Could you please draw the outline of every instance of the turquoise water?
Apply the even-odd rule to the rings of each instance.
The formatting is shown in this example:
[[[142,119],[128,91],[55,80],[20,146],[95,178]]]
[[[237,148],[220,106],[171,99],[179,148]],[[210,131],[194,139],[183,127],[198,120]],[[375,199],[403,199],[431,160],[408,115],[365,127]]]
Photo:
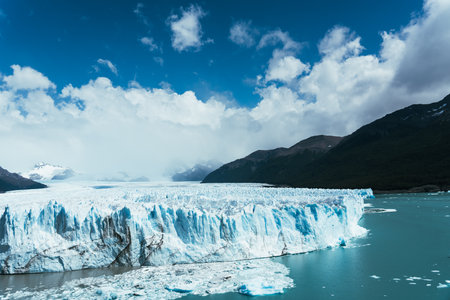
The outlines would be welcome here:
[[[434,195],[421,194],[377,195],[377,198],[366,201],[376,207],[395,209],[398,212],[371,214],[365,214],[361,222],[362,226],[370,230],[368,236],[357,240],[345,248],[328,249],[305,254],[280,257],[273,259],[288,266],[291,270],[290,277],[294,279],[295,287],[280,295],[260,298],[269,298],[274,300],[297,299],[443,299],[450,300],[450,283],[448,288],[437,288],[438,284],[450,279],[450,193]],[[207,299],[248,299],[248,297],[233,293],[209,296]],[[420,277],[433,281],[417,280],[405,280],[410,277]],[[377,275],[380,279],[373,279],[371,275]],[[187,297],[186,299],[196,299],[200,297]],[[394,278],[401,279],[397,282]]]
[[[398,212],[387,213],[365,214],[360,224],[371,231],[367,236],[353,241],[347,247],[323,250],[299,255],[293,255],[275,258],[273,260],[284,264],[290,268],[290,277],[294,279],[295,287],[287,290],[281,295],[257,298],[262,299],[268,298],[273,300],[296,299],[441,299],[450,300],[450,284],[445,288],[436,288],[440,284],[446,284],[446,280],[450,281],[450,193],[439,194],[377,195],[377,198],[366,201],[376,208],[394,209]],[[89,270],[61,273],[31,274],[8,276],[0,276],[0,296],[25,287],[32,289],[43,289],[56,286],[61,286],[64,282],[79,278],[124,272],[129,269],[106,269],[102,270]],[[205,297],[197,297],[189,296],[181,299],[247,299],[249,297],[234,293]]]

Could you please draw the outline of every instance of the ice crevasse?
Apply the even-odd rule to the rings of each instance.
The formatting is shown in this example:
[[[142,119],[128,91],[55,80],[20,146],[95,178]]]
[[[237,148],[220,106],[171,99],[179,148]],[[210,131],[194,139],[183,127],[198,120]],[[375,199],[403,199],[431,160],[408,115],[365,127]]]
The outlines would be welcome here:
[[[363,213],[364,199],[373,195],[371,190],[340,190],[269,188],[254,184],[174,184],[168,185],[146,184],[121,184],[102,186],[91,183],[63,183],[41,190],[18,191],[0,195],[0,273],[5,274],[62,271],[113,266],[169,265],[174,264],[228,261],[276,256],[311,251],[332,246],[344,245],[351,238],[362,235],[367,231],[357,224]]]

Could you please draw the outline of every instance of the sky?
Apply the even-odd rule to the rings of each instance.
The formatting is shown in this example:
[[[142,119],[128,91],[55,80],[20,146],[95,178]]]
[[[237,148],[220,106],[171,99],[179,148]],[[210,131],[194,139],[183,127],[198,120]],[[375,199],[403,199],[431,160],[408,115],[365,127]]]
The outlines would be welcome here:
[[[112,174],[122,171],[134,176],[146,176],[157,181],[196,164],[213,160],[225,163],[260,149],[287,147],[307,137],[319,134],[348,135],[361,126],[397,109],[416,103],[428,103],[438,101],[450,92],[450,0],[366,1],[167,1],[44,1],[5,0],[0,2],[0,165],[13,171],[25,171],[40,161],[66,166],[86,174]]]

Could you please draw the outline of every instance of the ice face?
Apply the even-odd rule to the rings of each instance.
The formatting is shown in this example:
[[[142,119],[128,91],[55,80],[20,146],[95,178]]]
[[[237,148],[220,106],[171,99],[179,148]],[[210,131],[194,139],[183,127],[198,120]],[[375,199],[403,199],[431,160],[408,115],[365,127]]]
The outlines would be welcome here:
[[[268,257],[311,251],[331,246],[345,245],[345,241],[366,232],[357,224],[362,215],[364,198],[372,196],[372,190],[337,190],[269,188],[254,184],[171,184],[115,183],[110,185],[90,183],[61,183],[42,190],[17,191],[0,195],[0,266],[2,274],[62,271],[113,266],[158,266],[176,264],[212,262]]]
[[[91,299],[128,299],[136,297],[145,297],[142,299],[176,299],[188,294],[203,296],[231,292],[238,292],[250,295],[268,295],[276,293],[282,293],[287,289],[293,286],[293,280],[288,277],[289,271],[287,267],[282,264],[273,262],[269,259],[218,263],[195,264],[154,267],[144,267],[118,275],[93,277],[74,280],[66,282],[61,286],[57,288],[31,290],[27,288],[6,295],[4,299]]]

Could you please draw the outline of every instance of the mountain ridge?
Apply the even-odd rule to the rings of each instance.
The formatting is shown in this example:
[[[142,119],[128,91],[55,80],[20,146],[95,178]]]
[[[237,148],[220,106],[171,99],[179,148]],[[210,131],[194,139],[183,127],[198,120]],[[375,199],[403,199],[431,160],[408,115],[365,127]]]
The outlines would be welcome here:
[[[284,168],[277,165],[277,161],[283,160],[289,158],[296,161],[301,164],[305,164],[322,155],[340,142],[343,137],[321,135],[317,135],[301,141],[288,148],[282,147],[270,150],[258,150],[253,152],[247,156],[224,165],[215,171],[207,175],[203,182],[225,182],[232,178],[236,178],[236,182],[260,182],[266,180],[264,172],[274,172],[283,177]]]
[[[265,183],[286,185],[294,187],[327,188],[371,188],[378,191],[394,191],[419,190],[418,187],[425,186],[432,190],[445,190],[450,188],[450,121],[450,94],[440,101],[429,104],[415,104],[393,112],[383,117],[363,126],[351,134],[343,138],[338,144],[321,156],[310,160],[303,164],[291,159],[280,159],[271,161],[275,167],[262,170],[266,173],[257,177],[265,180],[259,182]],[[221,173],[216,170],[205,178],[204,182],[243,182],[238,179]],[[276,169],[284,168],[284,173],[273,173],[269,172]],[[222,171],[227,168],[222,166]]]
[[[7,170],[0,167],[0,193],[15,190],[30,189],[43,188],[47,187],[46,185],[36,182],[30,179],[25,178],[16,173],[12,173]]]

